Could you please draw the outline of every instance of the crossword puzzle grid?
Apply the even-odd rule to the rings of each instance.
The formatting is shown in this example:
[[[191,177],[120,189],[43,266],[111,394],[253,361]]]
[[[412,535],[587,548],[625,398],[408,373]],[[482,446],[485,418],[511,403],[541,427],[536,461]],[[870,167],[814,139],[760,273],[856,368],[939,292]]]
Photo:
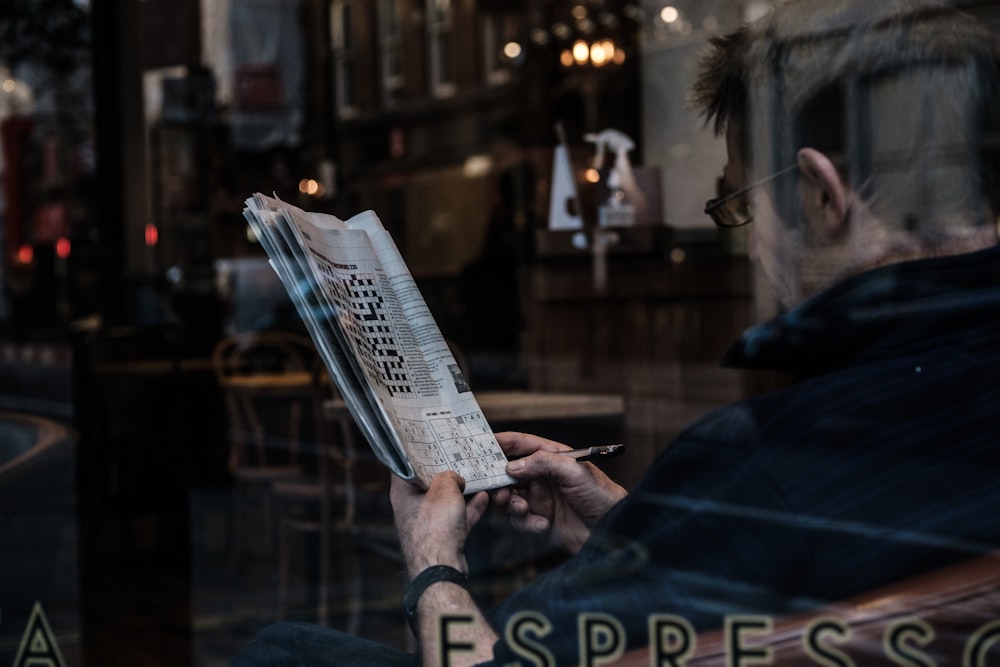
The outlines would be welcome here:
[[[463,415],[430,419],[426,422],[414,420],[403,420],[403,436],[412,444],[418,444],[422,454],[414,459],[414,464],[433,473],[449,469],[455,470],[467,480],[482,480],[503,475],[505,459],[493,444],[492,432],[481,412],[474,412]]]
[[[353,273],[340,276],[331,284],[339,307],[352,315],[345,324],[348,334],[357,342],[362,354],[361,361],[391,396],[409,396],[415,393],[407,373],[406,365],[390,329],[385,311],[386,304],[376,288],[376,275],[369,273]]]

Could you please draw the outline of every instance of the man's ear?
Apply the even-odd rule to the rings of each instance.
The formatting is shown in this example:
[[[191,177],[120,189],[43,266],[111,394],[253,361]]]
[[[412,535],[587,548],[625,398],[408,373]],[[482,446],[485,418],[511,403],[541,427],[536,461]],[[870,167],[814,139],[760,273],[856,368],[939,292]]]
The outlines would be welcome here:
[[[807,215],[811,218],[819,215],[828,234],[835,237],[846,229],[849,201],[849,191],[841,179],[835,166],[825,154],[812,148],[803,148],[798,151],[797,159],[803,181],[803,205]]]

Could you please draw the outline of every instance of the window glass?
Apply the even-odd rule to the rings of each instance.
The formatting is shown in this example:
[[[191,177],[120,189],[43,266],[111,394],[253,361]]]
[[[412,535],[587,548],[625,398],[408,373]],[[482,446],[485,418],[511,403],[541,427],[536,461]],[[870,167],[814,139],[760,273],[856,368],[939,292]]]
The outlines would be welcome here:
[[[431,85],[432,92],[439,96],[452,94],[455,90],[453,40],[453,7],[450,0],[426,0],[428,19],[427,27],[428,33]]]
[[[357,54],[354,42],[357,28],[354,17],[354,6],[352,0],[342,0],[333,3],[331,10],[331,30],[333,46],[334,75],[338,114],[342,117],[350,117],[358,112],[358,92]]]
[[[988,665],[998,652],[1000,334],[997,322],[1000,100],[996,45],[1000,0],[786,0],[142,0],[23,0],[0,3],[0,665],[243,665],[242,658],[327,664],[347,654],[330,637],[363,636],[366,664],[390,664],[436,638],[416,635],[401,604],[419,565],[453,565],[469,578],[425,589],[421,611],[445,599],[463,613],[484,612],[496,636],[496,663],[578,664],[721,661],[813,662]],[[395,502],[452,500],[453,531],[409,524],[391,508],[394,457],[375,445],[389,432],[415,447],[413,477],[452,468],[472,487],[508,481],[478,516],[483,498],[450,485],[434,496],[396,494]],[[546,517],[551,489],[588,489],[586,504]],[[517,480],[492,439],[527,466],[543,465],[542,484]],[[452,665],[466,658],[462,615],[448,626]],[[526,453],[557,442],[593,460]],[[311,275],[323,276],[325,292],[302,292]],[[296,264],[275,258],[297,247]]]
[[[380,0],[379,7],[380,61],[381,65],[383,92],[386,104],[391,106],[404,84],[402,65],[402,50],[399,18],[400,4],[397,0]]]

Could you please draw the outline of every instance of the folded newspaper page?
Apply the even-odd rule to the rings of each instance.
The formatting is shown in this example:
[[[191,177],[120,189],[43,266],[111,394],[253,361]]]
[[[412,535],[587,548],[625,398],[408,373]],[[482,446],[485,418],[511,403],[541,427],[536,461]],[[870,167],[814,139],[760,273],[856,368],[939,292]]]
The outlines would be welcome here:
[[[465,477],[467,494],[511,484],[514,480],[505,474],[506,459],[398,249],[374,212],[368,210],[345,221],[330,215],[306,211],[259,192],[246,200],[244,215],[269,256],[270,262],[292,299],[350,413],[378,459],[394,473],[425,488],[435,474],[450,469]]]

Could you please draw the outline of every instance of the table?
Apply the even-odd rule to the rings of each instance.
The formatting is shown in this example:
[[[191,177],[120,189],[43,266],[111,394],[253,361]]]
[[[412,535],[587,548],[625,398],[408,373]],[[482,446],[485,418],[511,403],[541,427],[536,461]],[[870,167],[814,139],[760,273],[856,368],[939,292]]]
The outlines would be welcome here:
[[[236,375],[220,380],[220,385],[228,388],[252,390],[282,390],[311,389],[313,385],[313,375],[306,371],[292,371],[285,373],[275,373],[248,375]]]
[[[499,422],[588,418],[605,417],[616,417],[624,415],[625,409],[624,396],[617,394],[588,394],[522,391],[485,391],[477,393],[476,397],[488,421]]]

